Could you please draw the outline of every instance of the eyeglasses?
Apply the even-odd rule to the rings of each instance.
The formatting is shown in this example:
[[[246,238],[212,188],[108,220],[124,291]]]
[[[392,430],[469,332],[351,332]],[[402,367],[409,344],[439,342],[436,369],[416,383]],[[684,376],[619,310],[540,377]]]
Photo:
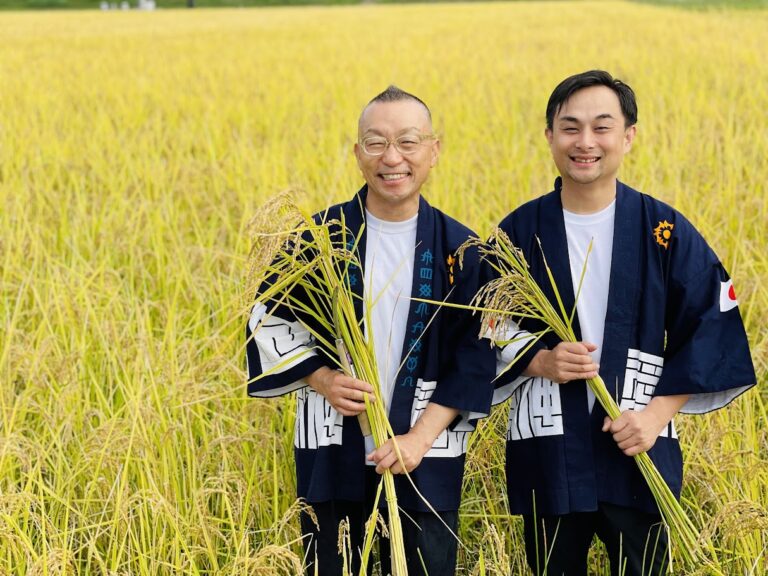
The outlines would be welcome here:
[[[359,143],[365,153],[371,156],[380,156],[385,153],[390,144],[394,145],[395,149],[402,155],[408,155],[414,153],[425,140],[432,140],[436,138],[433,134],[405,134],[391,140],[380,136],[373,136],[363,139]]]

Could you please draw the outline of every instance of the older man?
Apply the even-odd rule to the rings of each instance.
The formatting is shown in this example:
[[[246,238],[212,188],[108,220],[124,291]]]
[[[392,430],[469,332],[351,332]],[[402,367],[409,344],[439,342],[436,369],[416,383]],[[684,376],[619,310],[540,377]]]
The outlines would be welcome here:
[[[333,349],[317,353],[302,320],[280,306],[267,315],[269,303],[257,304],[246,329],[250,395],[266,397],[298,390],[295,444],[298,492],[313,507],[318,526],[305,514],[302,518],[309,560],[316,562],[320,576],[342,574],[342,560],[337,551],[339,521],[348,518],[354,555],[353,571],[358,569],[364,522],[371,510],[378,475],[387,469],[398,475],[407,470],[420,492],[440,514],[432,514],[404,476],[396,476],[409,569],[409,574],[447,575],[455,572],[456,543],[444,523],[456,532],[465,451],[472,420],[489,412],[494,361],[491,349],[477,339],[479,321],[469,313],[452,308],[439,308],[410,297],[468,304],[480,284],[480,266],[476,254],[469,253],[461,269],[456,261],[456,250],[473,232],[425,202],[420,192],[440,154],[440,142],[433,133],[429,108],[416,97],[391,85],[364,108],[359,119],[355,156],[366,183],[350,201],[327,209],[322,218],[343,220],[355,237],[362,231],[359,249],[363,269],[351,272],[350,284],[374,305],[368,330],[372,331],[382,393],[403,459],[400,463],[390,441],[368,454],[355,416],[364,410],[364,395],[373,393],[372,385],[334,370]],[[281,367],[254,381],[279,357]],[[380,552],[386,574],[388,552],[382,538]]]
[[[575,330],[583,342],[563,343],[549,333],[529,348],[524,333],[500,352],[502,364],[518,359],[500,392],[513,395],[507,438],[507,480],[511,512],[524,516],[528,562],[536,575],[586,575],[587,552],[595,534],[605,543],[611,563],[611,574],[658,575],[666,572],[667,540],[655,501],[631,456],[647,451],[674,493],[679,495],[682,481],[682,457],[673,418],[677,412],[704,413],[724,406],[755,383],[755,375],[731,280],[717,257],[694,227],[675,209],[622,183],[616,178],[624,155],[630,151],[636,134],[637,107],[633,90],[606,72],[595,70],[568,77],[554,89],[547,106],[545,134],[559,175],[553,191],[514,210],[500,225],[525,255],[540,286],[550,286],[541,251],[551,268],[566,310],[572,310],[582,277],[582,270],[589,254],[577,307]],[[609,419],[584,382],[599,373],[623,412],[614,422]],[[536,333],[543,327],[523,322],[522,329]],[[549,298],[555,304],[555,295],[547,288]]]

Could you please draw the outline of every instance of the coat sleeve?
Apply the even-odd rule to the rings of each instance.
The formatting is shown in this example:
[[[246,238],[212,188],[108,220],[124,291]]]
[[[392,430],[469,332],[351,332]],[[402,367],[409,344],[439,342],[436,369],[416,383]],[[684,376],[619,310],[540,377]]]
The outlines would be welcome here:
[[[497,377],[494,383],[494,390],[493,405],[498,404],[509,398],[517,387],[530,378],[522,374],[539,351],[548,348],[543,339],[537,338],[536,333],[544,327],[534,328],[527,326],[525,322],[516,322],[508,319],[495,336],[496,340],[496,346]],[[509,215],[499,224],[499,228],[506,233],[515,246],[521,247],[521,243],[517,235],[517,211]],[[494,271],[492,277],[498,277],[498,273]],[[525,256],[530,257],[530,253]]]
[[[494,382],[494,390],[492,403],[495,405],[503,402],[510,397],[518,386],[531,378],[522,374],[538,351],[547,348],[541,339],[537,339],[535,335],[523,329],[513,321],[509,320],[505,324],[502,332],[495,335],[496,341],[495,351],[496,355],[496,372],[497,376]]]
[[[663,370],[655,395],[691,394],[690,399],[680,411],[686,413],[705,413],[725,406],[756,383],[756,379],[744,326],[740,314],[733,284],[728,274],[712,250],[686,220],[678,225],[680,244],[670,262],[666,325],[667,337]],[[690,262],[700,263],[699,267],[691,272]]]
[[[258,397],[272,397],[292,392],[306,386],[304,378],[319,368],[331,364],[304,324],[300,322],[287,306],[260,301],[257,297],[246,326],[246,356],[248,379],[248,395]]]

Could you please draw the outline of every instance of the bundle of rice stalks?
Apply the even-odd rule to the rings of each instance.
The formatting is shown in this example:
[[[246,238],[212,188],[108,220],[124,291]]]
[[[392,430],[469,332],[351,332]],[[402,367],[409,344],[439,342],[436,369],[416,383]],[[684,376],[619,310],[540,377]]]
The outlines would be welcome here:
[[[370,383],[374,390],[375,401],[371,403],[365,395],[365,411],[357,417],[363,434],[371,437],[376,448],[395,436],[390,425],[381,391],[372,334],[366,334],[363,327],[370,322],[371,304],[352,290],[349,271],[361,268],[357,250],[360,238],[351,234],[343,220],[316,220],[280,197],[267,213],[273,218],[278,213],[298,218],[298,223],[283,230],[261,236],[272,249],[269,264],[262,264],[260,277],[266,278],[258,295],[259,300],[267,306],[284,306],[300,317],[311,317],[321,329],[304,324],[320,345],[317,351],[328,356],[346,374]],[[388,532],[390,540],[392,576],[407,576],[402,530],[398,508],[393,474],[387,469],[382,476],[388,511]],[[377,524],[369,521],[363,552],[363,574],[371,547],[371,532]],[[356,304],[362,304],[363,319],[357,317]],[[265,263],[264,251],[260,249],[258,256]],[[395,442],[395,449],[400,460],[400,453]]]
[[[531,347],[545,334],[552,332],[563,342],[577,342],[572,325],[576,310],[576,303],[570,312],[565,308],[553,276],[542,250],[542,258],[557,305],[553,305],[532,276],[522,251],[513,245],[510,239],[503,231],[496,229],[487,243],[474,239],[467,242],[460,253],[471,246],[477,246],[482,256],[498,274],[497,278],[484,286],[475,297],[472,307],[482,313],[483,332],[499,333],[506,317],[519,321],[524,319],[538,321],[547,328],[533,335],[526,347]],[[695,567],[707,563],[715,573],[721,573],[717,567],[712,545],[708,542],[702,547],[698,532],[671,491],[647,453],[642,452],[634,458],[654,497],[671,537],[672,546],[685,566]],[[610,418],[614,420],[622,414],[619,407],[600,376],[586,380],[587,384]],[[586,266],[585,262],[576,296],[578,302]],[[701,548],[707,549],[711,559],[706,557]]]

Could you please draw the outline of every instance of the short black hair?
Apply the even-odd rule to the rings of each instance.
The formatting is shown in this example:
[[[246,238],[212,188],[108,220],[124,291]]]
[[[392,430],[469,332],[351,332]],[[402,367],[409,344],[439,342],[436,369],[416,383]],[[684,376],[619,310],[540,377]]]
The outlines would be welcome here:
[[[625,128],[637,124],[637,105],[634,92],[631,87],[620,80],[612,77],[608,72],[601,70],[591,70],[567,77],[554,90],[549,99],[546,110],[546,123],[549,130],[553,128],[554,117],[560,109],[570,98],[574,94],[580,90],[594,86],[604,86],[612,90],[618,97],[621,109],[625,119]]]
[[[362,113],[370,106],[375,103],[381,103],[394,102],[406,100],[412,100],[417,102],[423,106],[431,123],[432,119],[430,110],[426,103],[415,95],[405,91],[394,85],[390,85],[382,92],[369,101],[361,113],[361,119],[362,117]]]

